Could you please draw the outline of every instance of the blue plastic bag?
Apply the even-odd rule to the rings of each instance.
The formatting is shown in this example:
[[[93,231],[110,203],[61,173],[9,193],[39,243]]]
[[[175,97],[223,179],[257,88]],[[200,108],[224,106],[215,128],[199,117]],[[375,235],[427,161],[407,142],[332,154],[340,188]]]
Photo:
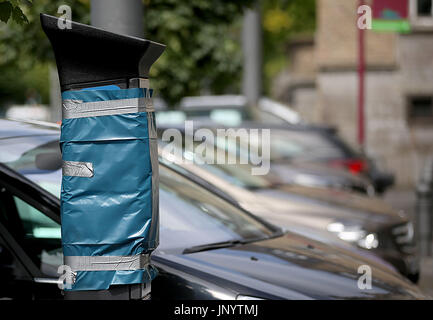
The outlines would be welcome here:
[[[158,245],[159,236],[158,209],[158,168],[156,134],[153,108],[150,101],[150,91],[146,88],[66,91],[62,93],[63,103],[63,117],[60,142],[63,161],[63,172],[61,198],[62,242],[65,264],[71,267],[74,274],[73,284],[68,290],[98,290],[107,289],[113,284],[131,284],[149,282],[157,275],[156,269],[149,263],[150,254]]]

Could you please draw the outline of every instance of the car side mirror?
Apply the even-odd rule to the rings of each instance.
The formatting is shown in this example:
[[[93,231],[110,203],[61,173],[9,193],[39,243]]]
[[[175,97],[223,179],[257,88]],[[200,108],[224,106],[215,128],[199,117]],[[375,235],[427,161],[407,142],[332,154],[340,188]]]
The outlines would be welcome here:
[[[36,167],[41,170],[55,171],[60,169],[62,166],[61,152],[52,152],[50,153],[45,153],[37,154],[35,159]]]

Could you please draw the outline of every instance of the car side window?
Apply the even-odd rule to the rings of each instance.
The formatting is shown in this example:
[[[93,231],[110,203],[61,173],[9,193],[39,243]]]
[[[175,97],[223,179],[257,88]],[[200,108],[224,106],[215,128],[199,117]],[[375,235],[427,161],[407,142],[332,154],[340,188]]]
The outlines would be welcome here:
[[[25,237],[30,240],[33,239],[61,239],[61,234],[60,225],[35,208],[31,206],[19,198],[14,196],[14,201],[16,205],[17,211],[23,227]]]
[[[57,276],[57,267],[63,263],[63,257],[61,247],[61,228],[59,224],[35,208],[19,198],[14,196],[14,201],[16,205],[18,215],[23,228],[23,239],[19,239],[26,245],[22,247],[39,268],[43,274],[50,276]]]
[[[57,276],[57,267],[62,264],[61,235],[61,228],[59,224],[37,209],[22,199],[14,195],[6,189],[3,189],[0,195],[0,215],[5,226],[9,232],[29,257],[41,271],[44,274],[50,276]]]

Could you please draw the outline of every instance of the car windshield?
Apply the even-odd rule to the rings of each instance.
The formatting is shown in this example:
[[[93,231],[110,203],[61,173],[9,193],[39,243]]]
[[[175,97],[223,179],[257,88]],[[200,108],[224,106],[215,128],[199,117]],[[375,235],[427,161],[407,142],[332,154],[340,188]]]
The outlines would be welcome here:
[[[186,248],[214,243],[239,240],[244,241],[268,237],[275,231],[248,214],[165,166],[160,165],[160,242],[159,251],[169,253],[181,253]],[[61,169],[57,160],[60,155],[58,136],[39,136],[31,138],[27,137],[1,140],[0,149],[0,155],[9,155],[3,157],[5,164],[21,173],[55,195],[60,197]],[[27,145],[27,149],[22,146]]]
[[[192,120],[196,120],[205,122],[210,120],[218,124],[226,126],[232,126],[236,127],[241,125],[243,121],[253,120],[254,118],[250,111],[246,108],[232,107],[227,106],[222,108],[215,107],[210,109],[185,110],[185,119]],[[275,124],[282,124],[287,123],[282,119],[266,111],[259,109],[254,109],[254,116],[259,118],[263,122]]]
[[[161,165],[160,176],[160,204],[161,226],[161,238],[159,250],[163,251],[173,249],[183,250],[185,248],[213,243],[237,240],[249,241],[253,239],[259,239],[272,235],[273,231],[246,213],[173,171]]]
[[[266,189],[271,187],[271,183],[261,176],[255,176],[251,174],[253,167],[249,164],[214,164],[210,165],[208,164],[204,164],[203,167],[210,172],[219,177],[226,180],[231,183],[237,186],[251,190],[262,189]]]
[[[225,163],[218,163],[217,159],[218,149],[225,149],[219,147],[219,141],[217,141],[215,146],[209,146],[214,149],[214,154],[209,155],[205,153],[200,154],[187,151],[182,151],[185,146],[173,145],[174,148],[179,148],[186,159],[194,160],[197,165],[212,173],[214,175],[229,182],[230,183],[239,187],[251,190],[271,188],[271,184],[268,179],[261,176],[255,176],[251,174],[253,166],[249,163],[241,164],[236,161],[238,163],[233,164]],[[231,139],[227,139],[228,144],[226,149],[230,154],[231,156],[239,158],[241,154],[245,157],[248,157],[248,152],[238,146],[235,141],[233,146]],[[163,159],[165,164],[173,168],[177,171],[182,170],[180,166],[169,160]],[[159,139],[159,144],[162,149],[169,144],[165,142]],[[194,150],[202,143],[207,143],[194,141],[193,140]]]
[[[223,108],[188,110],[180,110],[158,111],[156,114],[156,121],[159,126],[183,124],[185,120],[191,120],[199,122],[200,124],[213,123],[225,125],[238,126],[245,120],[249,118],[247,112],[241,108],[234,108],[227,107]]]
[[[226,125],[237,126],[241,124],[243,120],[249,118],[248,114],[244,108],[232,107],[226,106],[228,107],[220,108],[217,107],[209,109],[205,108],[204,109],[184,110],[188,120],[198,120],[202,119],[205,121],[209,119],[216,123]]]

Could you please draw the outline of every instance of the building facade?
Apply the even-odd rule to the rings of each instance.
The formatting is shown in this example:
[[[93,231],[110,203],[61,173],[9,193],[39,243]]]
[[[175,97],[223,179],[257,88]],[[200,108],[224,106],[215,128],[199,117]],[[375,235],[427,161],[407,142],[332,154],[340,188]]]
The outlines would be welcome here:
[[[365,150],[366,154],[377,160],[383,169],[393,172],[396,177],[396,185],[403,187],[413,187],[427,158],[433,153],[433,0],[410,0],[411,33],[405,34],[366,30],[366,43]],[[357,25],[359,0],[317,0],[317,29],[314,37],[295,39],[289,46],[289,54],[291,67],[276,79],[273,93],[275,97],[288,103],[308,121],[328,124],[337,127],[342,137],[357,149],[358,117],[357,105],[358,95],[358,32]]]

